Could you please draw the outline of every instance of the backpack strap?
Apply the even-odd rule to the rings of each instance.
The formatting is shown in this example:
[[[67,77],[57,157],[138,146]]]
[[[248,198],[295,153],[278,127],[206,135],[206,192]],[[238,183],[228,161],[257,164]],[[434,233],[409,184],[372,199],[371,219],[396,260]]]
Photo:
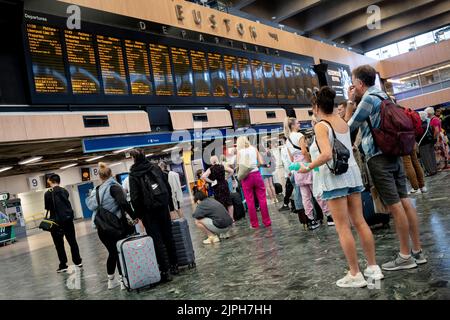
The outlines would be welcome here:
[[[333,134],[333,138],[336,139],[335,131],[334,130],[330,122],[326,120],[322,120],[317,123],[323,122],[327,124],[327,128],[328,126],[331,130]],[[315,138],[315,142],[317,147],[319,151],[320,154],[321,152],[321,151],[317,141],[317,138]],[[327,161],[326,163],[325,163],[329,170],[332,171],[332,169],[329,165]],[[333,143],[332,151],[333,153],[334,145],[334,140]]]
[[[292,146],[296,149],[301,151],[302,149],[298,146],[293,143],[290,137],[288,137],[288,139]]]

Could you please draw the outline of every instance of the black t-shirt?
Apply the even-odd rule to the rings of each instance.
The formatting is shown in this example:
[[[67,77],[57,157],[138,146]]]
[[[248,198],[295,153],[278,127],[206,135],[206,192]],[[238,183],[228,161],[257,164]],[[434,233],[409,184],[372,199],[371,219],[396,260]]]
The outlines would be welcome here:
[[[212,198],[207,198],[199,203],[196,209],[193,214],[194,219],[210,218],[213,222],[214,225],[218,228],[226,228],[232,225],[233,222],[228,212],[222,204],[216,200]]]

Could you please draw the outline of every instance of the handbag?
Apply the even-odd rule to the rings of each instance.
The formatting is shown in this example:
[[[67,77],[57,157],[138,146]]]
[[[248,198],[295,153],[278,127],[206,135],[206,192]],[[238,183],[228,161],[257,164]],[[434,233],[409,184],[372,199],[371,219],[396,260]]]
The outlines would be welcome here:
[[[321,120],[329,125],[332,131],[333,135],[332,155],[333,165],[331,168],[327,162],[326,164],[330,171],[335,175],[340,175],[347,172],[349,166],[348,161],[350,157],[350,152],[347,148],[342,142],[337,139],[335,132],[330,122],[326,120]],[[320,153],[320,148],[318,144],[316,138],[316,145]]]
[[[247,177],[254,168],[250,166],[248,166],[244,164],[239,164],[237,176],[237,179],[241,181]]]
[[[52,231],[59,227],[59,225],[52,219],[50,219],[48,218],[49,210],[47,210],[45,217],[40,223],[39,226],[39,228],[45,231],[51,232]]]
[[[99,195],[99,186],[96,189],[96,198],[98,206],[94,221],[95,224],[98,230],[105,233],[114,238],[122,238],[127,231],[124,227],[122,220],[113,213],[106,209],[102,206],[102,202]]]

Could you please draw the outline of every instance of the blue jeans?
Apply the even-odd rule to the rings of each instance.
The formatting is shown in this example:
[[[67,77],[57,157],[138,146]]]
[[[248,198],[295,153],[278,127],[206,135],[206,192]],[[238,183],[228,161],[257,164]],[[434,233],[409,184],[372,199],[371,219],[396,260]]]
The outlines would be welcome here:
[[[295,184],[295,180],[293,175],[291,175],[290,180],[291,178],[291,182],[294,187],[294,193],[293,191],[294,199],[295,209],[298,210],[304,209],[301,192],[300,190],[300,186]]]

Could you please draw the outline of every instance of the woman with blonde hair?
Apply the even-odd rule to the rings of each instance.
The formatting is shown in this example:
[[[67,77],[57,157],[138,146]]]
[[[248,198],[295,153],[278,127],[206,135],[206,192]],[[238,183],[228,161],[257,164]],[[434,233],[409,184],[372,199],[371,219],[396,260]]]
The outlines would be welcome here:
[[[259,228],[259,224],[255,204],[254,195],[255,193],[260,206],[262,221],[266,228],[267,227],[271,226],[271,221],[268,210],[266,196],[266,191],[263,179],[259,171],[258,166],[263,166],[264,162],[261,155],[255,147],[251,145],[247,137],[242,136],[237,139],[237,163],[238,167],[246,167],[249,172],[241,181],[245,199],[247,204],[251,226],[253,229]]]
[[[106,248],[109,254],[107,260],[108,289],[112,289],[120,285],[122,290],[125,288],[122,278],[122,272],[119,261],[118,253],[116,245],[118,241],[127,237],[127,222],[126,213],[134,217],[134,212],[127,200],[125,192],[121,186],[112,175],[111,169],[105,163],[99,162],[99,176],[102,182],[101,185],[94,189],[90,196],[86,200],[86,204],[89,209],[93,211],[92,220],[93,228],[97,230],[99,238]],[[116,216],[123,226],[123,230],[117,232],[111,233],[111,231],[103,230],[95,224],[95,219],[96,215],[99,208],[104,208],[107,212]],[[119,276],[119,280],[115,279],[115,271],[117,265]]]

